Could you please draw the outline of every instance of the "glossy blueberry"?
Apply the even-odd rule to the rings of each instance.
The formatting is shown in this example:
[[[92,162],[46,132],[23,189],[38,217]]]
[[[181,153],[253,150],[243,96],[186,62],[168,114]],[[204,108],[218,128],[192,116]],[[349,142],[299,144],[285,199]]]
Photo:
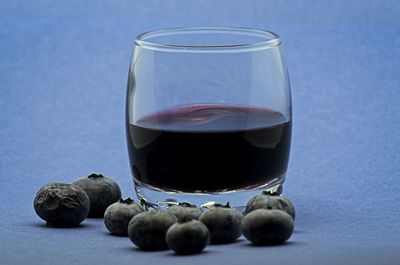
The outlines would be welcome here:
[[[121,197],[121,191],[117,183],[111,179],[100,174],[92,174],[88,176],[80,179],[79,179],[72,184],[81,188],[86,192],[89,197],[90,201],[90,208],[89,217],[103,217],[105,211],[107,207],[113,203],[118,201]]]
[[[270,245],[281,244],[288,240],[293,232],[294,228],[293,220],[290,215],[283,211],[279,210],[273,210],[259,209],[251,212],[244,217],[242,225],[242,229],[244,237],[256,245]]]
[[[209,240],[209,232],[206,226],[202,222],[195,220],[183,219],[183,221],[176,223],[169,228],[166,235],[166,240],[169,247],[178,254],[183,255],[199,253],[206,247]]]
[[[295,217],[295,209],[292,203],[286,198],[282,196],[272,195],[268,193],[264,193],[260,195],[258,195],[250,199],[246,206],[244,213],[247,214],[257,209],[278,210],[282,210],[289,214],[293,219],[294,221]]]
[[[110,205],[106,210],[104,216],[104,222],[107,229],[111,234],[118,236],[128,236],[128,225],[131,219],[136,215],[144,211],[142,207],[133,201],[133,200],[129,198],[125,200],[121,199],[117,202]]]
[[[239,238],[241,234],[241,223],[244,215],[234,208],[230,208],[229,204],[225,206],[217,205],[202,213],[199,220],[206,225],[209,231],[210,235],[210,242],[218,244],[229,243],[233,242]]]
[[[59,183],[51,183],[42,187],[37,193],[34,200],[34,208],[38,216],[50,225],[59,226],[77,226],[88,216],[90,204],[88,196],[83,190],[78,187],[75,187],[69,184]]]
[[[178,205],[174,205],[169,207],[166,211],[174,215],[178,220],[179,221],[181,221],[187,218],[196,220],[199,219],[200,215],[201,215],[202,211],[194,205],[187,203],[179,203]]]
[[[166,212],[149,211],[147,212],[140,213],[133,217],[128,226],[128,234],[130,239],[135,245],[144,250],[160,250],[168,248],[166,240],[166,235],[168,228],[174,224],[177,220],[175,216]]]

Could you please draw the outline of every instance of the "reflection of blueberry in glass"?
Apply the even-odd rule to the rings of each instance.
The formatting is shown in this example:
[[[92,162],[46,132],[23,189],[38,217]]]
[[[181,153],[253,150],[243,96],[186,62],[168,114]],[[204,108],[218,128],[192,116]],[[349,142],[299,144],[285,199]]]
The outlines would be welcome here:
[[[118,201],[121,197],[121,191],[117,183],[111,179],[100,174],[92,174],[88,176],[80,179],[79,179],[72,184],[83,189],[87,194],[90,200],[90,208],[89,217],[103,217],[105,211],[107,207],[113,203]]]
[[[128,236],[128,225],[131,219],[136,215],[144,211],[143,208],[133,201],[133,200],[129,198],[125,200],[121,199],[117,202],[110,205],[106,210],[104,216],[104,222],[107,229],[111,234],[119,236]]]
[[[34,208],[39,217],[47,222],[48,224],[56,226],[77,226],[86,218],[89,212],[90,203],[87,195],[83,190],[78,187],[73,186],[69,184],[59,183],[51,183],[44,186],[38,191],[34,200]]]
[[[293,233],[294,225],[293,220],[290,215],[283,211],[279,210],[274,210],[258,209],[251,212],[244,217],[242,225],[242,229],[244,237],[256,245],[270,245],[281,244],[290,238],[291,234]]]
[[[241,233],[241,224],[243,217],[242,213],[235,209],[229,207],[229,203],[227,206],[221,206],[217,204],[217,205],[202,213],[199,219],[202,222],[206,225],[209,231],[210,235],[210,240],[211,242],[220,244],[233,242],[240,237]]]
[[[132,218],[128,226],[128,234],[131,241],[137,246],[142,249],[147,250],[160,250],[168,248],[166,241],[166,234],[169,227],[174,224],[177,220],[175,216],[166,212],[149,211],[138,214]]]
[[[293,219],[294,221],[295,217],[295,209],[292,203],[286,198],[282,196],[279,196],[271,195],[268,193],[264,193],[260,195],[258,195],[250,199],[246,206],[244,213],[247,214],[257,209],[277,210],[281,210],[284,211],[290,215]]]
[[[181,255],[189,254],[193,254],[201,252],[206,246],[208,242],[209,238],[209,232],[206,226],[201,222],[197,220],[184,220],[181,222],[176,223],[169,228],[166,235],[166,240],[169,247],[178,254],[183,254]]]
[[[181,221],[187,218],[192,219],[199,219],[200,216],[202,212],[199,208],[194,205],[187,203],[183,202],[176,205],[173,205],[168,208],[167,211],[168,212],[174,215],[178,220],[179,221]]]

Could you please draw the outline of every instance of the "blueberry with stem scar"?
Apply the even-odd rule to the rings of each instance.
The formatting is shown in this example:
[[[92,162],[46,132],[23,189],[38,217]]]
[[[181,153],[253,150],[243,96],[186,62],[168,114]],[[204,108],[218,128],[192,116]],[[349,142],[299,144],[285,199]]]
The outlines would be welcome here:
[[[121,191],[117,183],[111,179],[100,174],[92,174],[88,176],[80,179],[79,179],[72,184],[83,189],[87,194],[90,200],[90,211],[88,217],[103,217],[105,211],[107,207],[113,203],[118,201],[121,197]]]
[[[128,226],[128,234],[130,239],[135,245],[144,250],[160,250],[168,248],[166,240],[166,234],[169,227],[173,225],[177,220],[175,216],[166,212],[149,211],[147,212],[140,213],[133,217]]]
[[[251,212],[245,216],[243,220],[242,226],[243,236],[251,242],[256,245],[272,245],[281,244],[288,240],[292,234],[294,229],[294,225],[293,220],[290,215],[283,211],[279,210],[274,210],[258,209]]]
[[[275,196],[279,199],[283,201],[283,206],[286,210],[285,211],[295,220],[296,211],[295,210],[294,204],[286,197],[280,194],[274,193],[272,193],[266,190],[267,191],[263,191],[262,194],[265,195]]]
[[[169,247],[179,255],[185,255],[199,253],[206,247],[209,240],[209,232],[206,226],[200,221],[188,218],[183,218],[183,219],[169,228],[166,235],[166,240]]]
[[[87,195],[83,190],[78,187],[75,187],[69,184],[59,183],[51,183],[42,187],[37,193],[34,200],[34,208],[39,217],[47,222],[48,225],[61,226],[77,226],[86,218],[89,212],[90,203]]]
[[[246,206],[244,213],[247,214],[257,209],[277,210],[281,210],[284,211],[290,215],[293,219],[294,221],[295,217],[295,209],[292,203],[286,198],[282,196],[274,195],[269,194],[271,193],[263,193],[264,194],[258,195],[250,199]]]
[[[201,215],[202,211],[194,205],[187,203],[183,202],[176,205],[173,205],[168,208],[167,211],[168,212],[172,214],[180,221],[190,217],[190,219],[199,219],[200,215]]]
[[[210,235],[210,241],[217,244],[230,243],[236,241],[240,237],[241,233],[241,223],[244,215],[234,208],[230,208],[229,203],[226,205],[215,204],[208,210],[202,213],[199,219],[202,222],[206,225],[209,231]]]
[[[104,222],[107,229],[112,235],[121,236],[128,236],[128,225],[131,219],[136,215],[144,211],[142,207],[133,201],[133,200],[129,198],[125,200],[121,199],[117,202],[110,205],[106,210],[104,216]]]

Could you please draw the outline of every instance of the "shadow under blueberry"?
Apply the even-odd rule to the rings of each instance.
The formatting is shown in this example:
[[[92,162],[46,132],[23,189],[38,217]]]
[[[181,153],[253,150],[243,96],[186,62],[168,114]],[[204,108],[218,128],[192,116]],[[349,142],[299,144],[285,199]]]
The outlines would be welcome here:
[[[125,238],[125,239],[129,238],[128,235],[119,235],[111,234],[110,232],[106,231],[102,231],[102,233],[104,236],[116,238]]]
[[[285,242],[281,244],[274,244],[258,245],[252,244],[252,243],[247,241],[246,243],[239,245],[242,247],[251,248],[249,247],[256,248],[276,248],[294,246],[302,246],[307,245],[307,243],[298,241],[291,241]]]
[[[245,241],[247,240],[245,240],[240,238],[235,241],[231,242],[209,242],[208,245],[214,246],[229,245],[233,245],[241,243]]]
[[[180,254],[176,254],[173,250],[170,249],[148,250],[141,249],[135,246],[131,246],[127,247],[119,248],[121,250],[127,253],[137,252],[142,253],[156,253],[165,254],[166,256],[175,257],[186,257],[193,256],[206,255],[214,253],[216,251],[206,249],[203,251],[199,253],[190,254],[184,255]]]
[[[92,220],[104,220],[104,216],[98,216],[92,217],[94,216],[88,216],[87,219]]]
[[[133,246],[121,248],[118,249],[122,249],[125,252],[135,252],[148,253],[152,253],[159,252],[160,253],[169,251],[169,249],[142,249],[132,245]]]
[[[76,226],[64,226],[56,225],[49,223],[37,222],[33,222],[35,223],[29,223],[29,226],[41,228],[52,229],[76,229],[89,228],[93,226],[91,225],[86,223],[82,223]]]
[[[180,257],[188,257],[193,256],[206,255],[214,253],[215,251],[210,250],[206,249],[198,253],[186,254],[178,254],[174,252],[171,249],[167,255],[167,256]]]

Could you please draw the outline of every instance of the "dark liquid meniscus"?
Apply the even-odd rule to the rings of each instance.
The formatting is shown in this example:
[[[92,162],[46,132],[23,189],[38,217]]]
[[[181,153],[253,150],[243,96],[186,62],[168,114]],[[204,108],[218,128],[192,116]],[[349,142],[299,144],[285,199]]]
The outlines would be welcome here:
[[[221,192],[254,188],[265,184],[285,174],[287,169],[291,139],[291,121],[284,117],[281,113],[268,109],[240,106],[204,104],[200,105],[188,105],[170,109],[143,117],[134,124],[127,123],[127,138],[130,163],[133,176],[138,183],[163,190],[193,193],[198,192]]]

